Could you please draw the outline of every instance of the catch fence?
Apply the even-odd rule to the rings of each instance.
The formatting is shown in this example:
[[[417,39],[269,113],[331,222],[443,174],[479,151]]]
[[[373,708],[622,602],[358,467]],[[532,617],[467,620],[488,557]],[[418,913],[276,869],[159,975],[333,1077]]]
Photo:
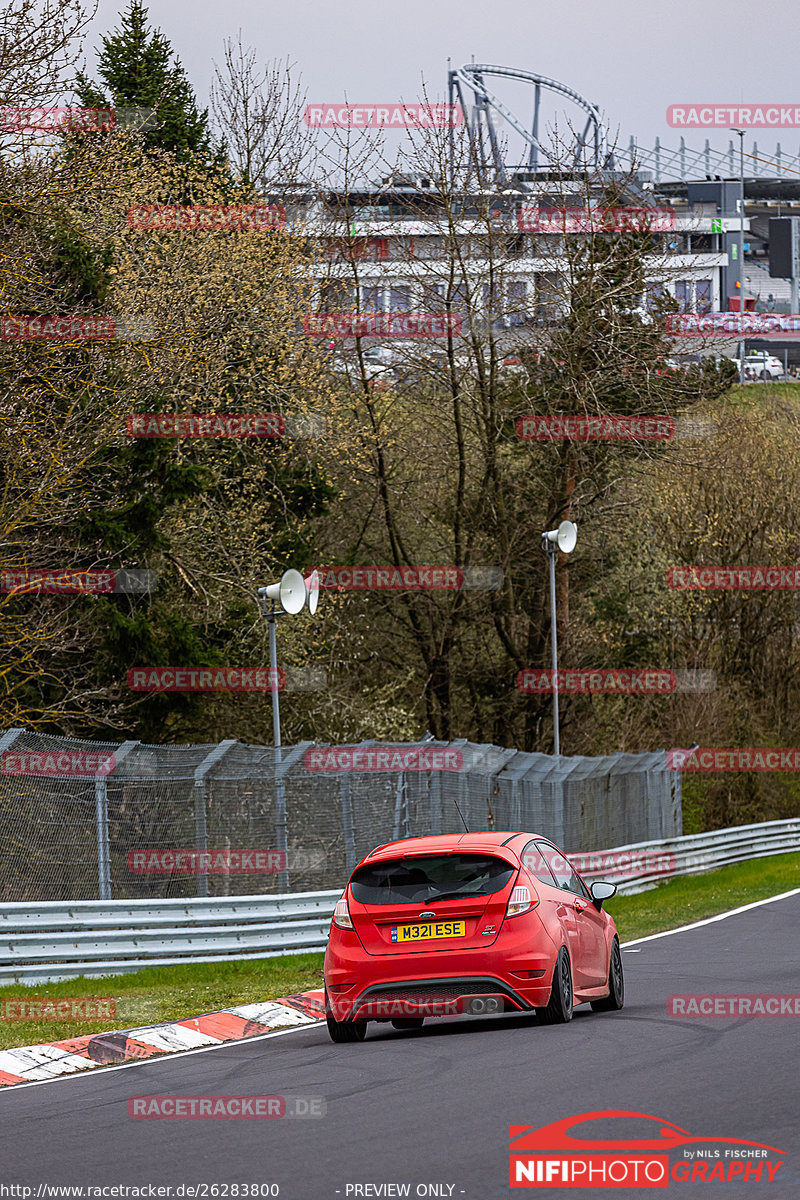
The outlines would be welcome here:
[[[313,892],[339,887],[359,858],[376,846],[394,839],[463,830],[456,803],[471,830],[529,830],[543,834],[570,852],[674,837],[682,832],[680,774],[667,768],[665,751],[597,757],[555,757],[463,741],[390,744],[368,741],[351,748],[328,748],[305,742],[279,750],[227,740],[213,745],[149,746],[137,742],[101,743],[9,730],[0,733],[0,903],[75,900],[140,900]]]

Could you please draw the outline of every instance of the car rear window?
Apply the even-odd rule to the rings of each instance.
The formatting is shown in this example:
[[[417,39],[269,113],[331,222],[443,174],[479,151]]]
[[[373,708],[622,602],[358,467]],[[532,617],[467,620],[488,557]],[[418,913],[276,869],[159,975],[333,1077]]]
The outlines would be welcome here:
[[[353,876],[350,884],[355,901],[366,904],[386,905],[408,903],[428,903],[445,894],[455,893],[459,896],[487,895],[503,890],[517,869],[511,863],[490,855],[457,854],[385,860],[363,866]]]

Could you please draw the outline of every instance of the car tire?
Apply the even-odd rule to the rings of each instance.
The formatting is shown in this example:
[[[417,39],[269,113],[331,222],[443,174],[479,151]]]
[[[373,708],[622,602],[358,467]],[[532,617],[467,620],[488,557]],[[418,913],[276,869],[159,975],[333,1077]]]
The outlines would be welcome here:
[[[367,1022],[365,1020],[359,1021],[339,1021],[331,1016],[326,1016],[326,1022],[331,1040],[336,1043],[345,1043],[360,1042],[365,1039]]]
[[[624,977],[619,940],[615,937],[612,944],[612,948],[610,957],[608,982],[609,990],[608,996],[598,1000],[591,1001],[591,1009],[596,1012],[617,1011],[622,1009],[624,1005]]]
[[[763,381],[767,381],[772,378],[771,373],[769,373],[765,370],[763,370],[760,375],[760,379]]]
[[[396,1030],[405,1031],[413,1031],[421,1029],[424,1023],[424,1018],[411,1017],[407,1018],[402,1018],[392,1019],[391,1024]]]
[[[566,948],[562,946],[557,958],[553,974],[553,980],[550,998],[546,1007],[536,1009],[537,1015],[543,1024],[558,1024],[565,1023],[571,1020],[573,1015],[573,996],[571,966],[568,952]]]
[[[331,1040],[336,1043],[345,1043],[360,1042],[365,1039],[367,1020],[355,1021],[339,1021],[331,1014],[327,991],[325,991],[324,1001],[325,1007],[326,1023]]]

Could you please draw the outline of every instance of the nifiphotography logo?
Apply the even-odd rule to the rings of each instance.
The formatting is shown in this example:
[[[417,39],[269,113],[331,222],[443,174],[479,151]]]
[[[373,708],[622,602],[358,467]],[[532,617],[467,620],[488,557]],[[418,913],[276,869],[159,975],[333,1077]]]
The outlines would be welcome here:
[[[734,1182],[768,1184],[774,1181],[783,1164],[782,1151],[759,1142],[721,1136],[695,1136],[671,1122],[652,1115],[624,1110],[604,1110],[573,1115],[540,1128],[518,1124],[509,1127],[510,1146],[509,1187],[570,1188],[667,1188],[671,1183]]]

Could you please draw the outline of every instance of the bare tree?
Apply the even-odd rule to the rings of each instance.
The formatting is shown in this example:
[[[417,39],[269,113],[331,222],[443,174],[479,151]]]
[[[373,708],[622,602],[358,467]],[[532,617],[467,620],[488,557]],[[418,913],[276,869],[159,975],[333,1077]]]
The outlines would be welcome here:
[[[307,132],[300,122],[305,95],[299,82],[293,79],[291,63],[274,60],[260,67],[254,48],[243,46],[240,32],[236,41],[228,38],[224,45],[224,62],[222,68],[215,63],[215,75],[211,87],[211,104],[213,117],[228,144],[233,164],[241,174],[244,183],[266,189],[293,183],[301,177],[308,160],[311,147]]]
[[[82,0],[12,0],[0,12],[0,104],[37,105],[50,102],[71,85],[80,50],[79,39],[96,11],[96,4],[89,10]]]

